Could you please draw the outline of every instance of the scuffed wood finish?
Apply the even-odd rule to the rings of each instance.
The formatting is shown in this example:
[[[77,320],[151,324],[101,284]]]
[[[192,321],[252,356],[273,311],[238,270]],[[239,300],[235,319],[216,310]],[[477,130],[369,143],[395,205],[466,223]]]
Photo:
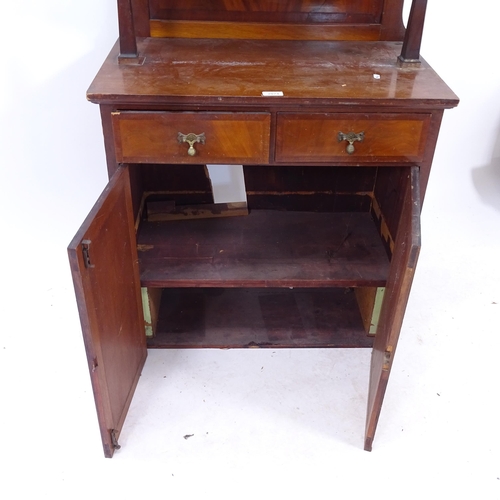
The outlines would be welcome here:
[[[170,202],[147,202],[147,220],[151,222],[160,221],[186,220],[195,219],[201,219],[227,217],[239,217],[248,215],[248,210],[246,202],[224,203],[200,205],[190,205],[180,206]]]
[[[397,236],[380,317],[379,325],[372,354],[365,439],[365,450],[371,451],[374,436],[378,421],[401,328],[421,245],[420,234],[420,213],[419,172],[417,167],[413,167],[405,176],[406,184],[403,191],[404,195],[398,223]]]
[[[116,155],[119,162],[209,164],[228,163],[243,164],[252,164],[269,162],[270,124],[270,113],[191,113],[181,112],[177,113],[165,112],[115,112],[112,117],[114,127]],[[204,134],[204,141],[194,144],[195,153],[192,157],[188,154],[189,144],[178,142],[178,133],[199,135]]]
[[[302,348],[335,347],[371,347],[374,339],[365,334],[353,292],[342,288],[314,289],[220,289],[189,289],[165,289],[156,337],[148,341],[149,348]]]
[[[139,234],[138,243],[142,285],[161,287],[264,287],[385,286],[389,263],[375,227],[369,213],[318,213],[253,210],[249,216],[220,219],[143,223]]]
[[[138,268],[128,170],[124,168],[117,171],[69,246],[68,250],[79,310],[105,456],[110,457],[115,453],[110,431],[118,438],[147,354],[144,330]],[[82,249],[83,242],[87,245],[90,262],[87,267]]]
[[[382,163],[389,162],[421,162],[425,149],[426,135],[430,120],[430,114],[351,114],[345,113],[327,114],[286,113],[278,115],[276,154],[276,162],[343,162],[356,163],[366,161]],[[338,141],[338,132],[364,134],[363,140],[354,142],[355,153],[347,154],[348,141]]]
[[[118,49],[114,48],[88,91],[88,99],[99,104],[182,106],[185,111],[190,106],[237,106],[284,107],[298,105],[337,107],[345,112],[345,106],[383,106],[389,109],[441,109],[456,106],[458,98],[423,60],[420,68],[403,70],[395,63],[402,44],[398,42],[351,43],[302,41],[206,40],[175,39],[169,40],[148,38],[139,42],[141,54],[146,58],[142,66],[119,65],[117,61]],[[283,91],[284,97],[262,97],[262,91]],[[380,75],[379,79],[374,78],[374,74]]]

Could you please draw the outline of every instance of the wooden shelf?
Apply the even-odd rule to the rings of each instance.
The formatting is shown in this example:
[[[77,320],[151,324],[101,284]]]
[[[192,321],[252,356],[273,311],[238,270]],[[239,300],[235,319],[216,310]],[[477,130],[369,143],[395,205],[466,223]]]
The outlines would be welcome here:
[[[369,213],[320,213],[262,210],[253,210],[248,216],[211,219],[143,223],[138,234],[139,264],[142,286],[151,287],[326,287],[385,286],[389,267],[389,261],[372,218]]]
[[[282,289],[262,289],[183,288],[179,289],[164,289],[156,337],[148,340],[148,348],[260,348],[371,347],[374,339],[368,336],[364,330],[354,293],[348,289]]]

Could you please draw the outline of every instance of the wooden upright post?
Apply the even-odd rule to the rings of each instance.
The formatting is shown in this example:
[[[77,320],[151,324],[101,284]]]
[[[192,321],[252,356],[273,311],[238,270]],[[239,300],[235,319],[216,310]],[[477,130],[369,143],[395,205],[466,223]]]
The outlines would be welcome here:
[[[119,27],[120,59],[125,58],[138,58],[138,53],[134,23],[131,0],[118,0],[118,13]]]
[[[427,4],[427,0],[413,0],[411,8],[405,36],[401,54],[398,59],[401,65],[406,66],[420,64],[420,50]]]

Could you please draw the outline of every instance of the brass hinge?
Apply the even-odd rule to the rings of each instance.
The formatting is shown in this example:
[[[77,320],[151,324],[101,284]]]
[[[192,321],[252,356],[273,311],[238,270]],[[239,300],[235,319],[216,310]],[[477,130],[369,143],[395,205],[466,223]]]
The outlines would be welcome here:
[[[118,444],[117,434],[116,430],[112,429],[110,432],[112,446],[114,450],[118,450],[122,447]]]
[[[383,371],[387,371],[390,369],[390,365],[392,361],[393,350],[393,346],[387,346],[386,350],[384,354],[384,360],[382,369]]]
[[[82,246],[82,252],[85,268],[92,268],[95,266],[91,263],[90,254],[90,247],[91,241],[89,240],[83,240],[81,244]]]

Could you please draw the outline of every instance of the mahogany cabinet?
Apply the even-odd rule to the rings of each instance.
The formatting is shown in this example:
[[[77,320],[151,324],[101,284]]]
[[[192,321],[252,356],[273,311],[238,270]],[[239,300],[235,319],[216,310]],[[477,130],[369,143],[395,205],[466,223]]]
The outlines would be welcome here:
[[[458,99],[419,54],[426,0],[414,0],[406,30],[402,22],[402,0],[258,1],[241,2],[188,0],[119,0],[120,38],[88,90],[87,99],[100,105],[110,181],[68,248],[105,455],[112,457],[149,348],[240,348],[347,347],[372,349],[365,442],[365,449],[370,451],[420,249],[420,211],[444,109],[458,105]],[[221,164],[243,165],[247,204],[215,204],[206,165]]]

